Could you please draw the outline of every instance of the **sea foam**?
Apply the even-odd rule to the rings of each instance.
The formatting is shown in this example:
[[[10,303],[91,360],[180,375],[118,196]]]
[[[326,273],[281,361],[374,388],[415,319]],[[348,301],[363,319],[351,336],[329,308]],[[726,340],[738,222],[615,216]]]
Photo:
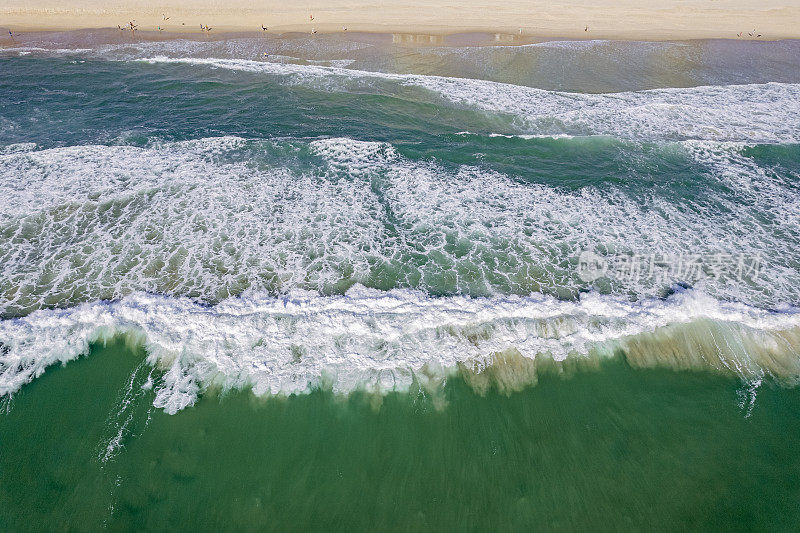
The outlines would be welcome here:
[[[633,366],[708,369],[747,379],[775,378],[794,382],[800,375],[800,315],[793,309],[772,313],[740,304],[721,302],[695,291],[680,292],[667,299],[635,302],[590,293],[571,303],[545,296],[482,298],[455,297],[432,298],[420,292],[404,290],[378,291],[358,286],[339,296],[321,296],[307,292],[294,292],[282,298],[254,294],[225,300],[214,306],[201,306],[191,300],[135,293],[115,302],[94,302],[64,310],[39,310],[25,317],[0,322],[0,395],[12,394],[56,362],[66,362],[88,352],[89,345],[122,333],[144,344],[149,363],[165,369],[157,386],[154,404],[172,414],[192,404],[207,386],[230,388],[251,387],[256,395],[301,393],[323,384],[342,394],[360,388],[381,392],[440,383],[459,365],[477,376],[506,361],[528,369],[517,377],[523,382],[535,380],[535,362],[544,359],[562,361],[568,357],[600,358],[622,354]],[[512,390],[521,383],[506,383]]]
[[[139,146],[79,146],[0,153],[0,172],[15,179],[0,180],[0,260],[5,268],[0,280],[0,308],[5,316],[18,316],[36,309],[118,298],[139,291],[189,297],[210,304],[250,290],[280,295],[300,288],[326,294],[340,293],[356,283],[375,288],[417,288],[433,294],[465,294],[477,296],[539,292],[570,298],[591,287],[578,276],[577,259],[583,250],[614,250],[615,254],[650,253],[667,256],[683,250],[699,255],[732,254],[763,258],[764,270],[757,282],[727,278],[687,280],[716,298],[768,307],[799,300],[798,254],[800,203],[790,177],[756,165],[739,144],[687,141],[657,148],[697,168],[709,185],[690,197],[652,190],[589,185],[573,190],[519,181],[512,176],[471,165],[455,166],[404,157],[391,144],[342,138],[307,140],[248,140],[233,136]],[[607,291],[637,298],[660,297],[677,279],[641,278],[608,282]]]

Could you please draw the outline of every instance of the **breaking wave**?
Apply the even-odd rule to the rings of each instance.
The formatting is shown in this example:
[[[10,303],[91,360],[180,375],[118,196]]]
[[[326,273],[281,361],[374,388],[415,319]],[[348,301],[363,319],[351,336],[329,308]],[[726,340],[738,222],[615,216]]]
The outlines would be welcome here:
[[[479,389],[494,385],[512,391],[535,381],[537,364],[574,358],[593,359],[621,355],[633,366],[712,370],[748,380],[770,377],[793,384],[800,375],[800,316],[795,308],[773,313],[739,304],[721,302],[695,291],[682,291],[665,300],[630,301],[591,293],[571,303],[544,296],[489,298],[448,297],[435,299],[411,290],[378,291],[357,286],[340,296],[323,296],[299,291],[281,298],[259,295],[232,298],[210,307],[184,299],[136,293],[115,302],[87,303],[68,310],[39,310],[25,317],[0,322],[0,395],[11,394],[56,362],[64,363],[88,352],[90,344],[123,334],[147,348],[149,363],[165,370],[156,390],[154,405],[172,414],[192,404],[207,386],[251,387],[256,395],[301,393],[324,384],[343,394],[361,388],[381,392],[440,384],[459,366]]]

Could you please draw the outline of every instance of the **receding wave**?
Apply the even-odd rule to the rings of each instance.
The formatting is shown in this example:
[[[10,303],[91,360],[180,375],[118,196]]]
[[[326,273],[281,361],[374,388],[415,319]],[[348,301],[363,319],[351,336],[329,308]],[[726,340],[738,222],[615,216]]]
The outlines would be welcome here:
[[[158,56],[142,60],[151,63],[189,64],[283,76],[290,82],[328,90],[390,94],[408,98],[424,98],[421,94],[410,95],[398,91],[398,87],[417,87],[435,94],[450,104],[518,116],[520,132],[529,134],[612,135],[628,138],[652,140],[707,140],[764,143],[800,143],[800,124],[792,118],[800,114],[800,84],[776,83],[675,88],[605,94],[564,93],[483,80],[411,74],[396,74],[343,68],[238,59],[194,58]]]
[[[536,380],[536,364],[573,358],[592,359],[622,355],[634,366],[713,370],[752,381],[770,377],[793,383],[800,375],[800,317],[796,310],[770,312],[738,304],[720,302],[695,291],[680,292],[667,299],[635,302],[594,294],[584,294],[579,301],[567,302],[544,296],[492,298],[431,298],[417,291],[378,291],[356,286],[343,295],[326,297],[299,291],[282,298],[259,295],[231,298],[209,308],[188,300],[136,293],[116,302],[95,302],[64,310],[41,310],[22,318],[0,322],[0,395],[12,394],[56,362],[66,362],[88,352],[90,344],[122,334],[146,346],[149,364],[161,366],[165,372],[156,387],[155,405],[172,414],[193,403],[204,388],[214,385],[226,388],[251,387],[257,395],[299,393],[324,384],[343,394],[359,388],[377,391],[405,390],[414,385],[429,387],[440,383],[459,367],[479,389],[494,385],[513,391]]]

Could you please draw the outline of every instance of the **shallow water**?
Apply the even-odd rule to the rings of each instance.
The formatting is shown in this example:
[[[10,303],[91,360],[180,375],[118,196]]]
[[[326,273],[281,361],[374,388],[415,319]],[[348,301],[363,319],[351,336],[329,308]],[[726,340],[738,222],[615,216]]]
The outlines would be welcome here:
[[[797,521],[793,460],[800,356],[800,71],[798,42],[553,42],[519,46],[398,46],[370,36],[147,41],[100,32],[48,36],[0,51],[0,391],[9,409],[1,418],[3,520],[15,530],[35,518],[46,528],[95,527],[323,528],[330,522],[341,528],[584,528],[603,520],[619,528],[700,527],[788,528]]]

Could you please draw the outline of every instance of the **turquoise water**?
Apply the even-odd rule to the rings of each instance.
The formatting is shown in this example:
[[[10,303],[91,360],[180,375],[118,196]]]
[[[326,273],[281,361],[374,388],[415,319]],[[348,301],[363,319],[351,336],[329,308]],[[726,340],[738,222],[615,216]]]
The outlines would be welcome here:
[[[797,380],[800,375],[800,68],[797,42],[554,42],[528,46],[408,47],[375,36],[255,38],[134,42],[110,32],[38,36],[0,53],[0,389],[6,413],[0,415],[0,525],[5,529],[187,528],[220,529],[470,529],[540,527],[570,529],[723,528],[794,529],[796,523]]]

